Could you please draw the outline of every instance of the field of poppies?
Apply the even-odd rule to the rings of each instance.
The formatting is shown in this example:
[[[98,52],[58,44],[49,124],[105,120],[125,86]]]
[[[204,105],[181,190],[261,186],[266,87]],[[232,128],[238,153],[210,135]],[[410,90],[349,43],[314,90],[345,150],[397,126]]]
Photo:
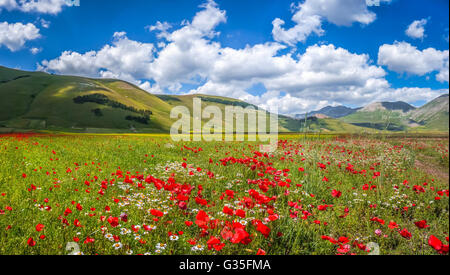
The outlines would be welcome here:
[[[283,255],[314,254],[448,254],[449,215],[448,138],[406,138],[285,135],[279,137],[278,148],[274,153],[263,153],[256,142],[173,142],[168,135],[65,135],[16,134],[0,136],[0,254],[54,255],[81,254],[144,254],[148,255],[195,254]]]

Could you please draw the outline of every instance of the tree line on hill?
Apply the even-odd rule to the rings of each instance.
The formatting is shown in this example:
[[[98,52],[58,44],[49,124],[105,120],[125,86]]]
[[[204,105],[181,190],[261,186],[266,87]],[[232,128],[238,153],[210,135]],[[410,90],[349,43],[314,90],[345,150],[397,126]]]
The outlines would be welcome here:
[[[136,113],[142,116],[136,116],[128,115],[125,119],[138,122],[144,124],[148,124],[150,120],[150,116],[152,115],[152,111],[146,110],[138,109],[134,107],[125,105],[125,104],[112,100],[103,94],[95,93],[96,94],[91,94],[80,96],[73,98],[74,103],[79,104],[90,103],[94,103],[124,110]],[[101,109],[97,108],[91,111],[97,116],[103,116]]]

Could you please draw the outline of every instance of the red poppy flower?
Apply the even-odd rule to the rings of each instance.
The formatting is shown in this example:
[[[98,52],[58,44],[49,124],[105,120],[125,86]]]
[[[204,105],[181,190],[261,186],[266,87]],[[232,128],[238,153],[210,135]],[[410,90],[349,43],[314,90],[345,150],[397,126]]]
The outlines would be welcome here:
[[[237,209],[235,212],[235,215],[241,217],[241,218],[245,218],[246,217],[246,213],[245,211],[241,209]]]
[[[438,238],[433,235],[431,235],[428,241],[428,244],[439,253],[442,254],[448,254],[449,250],[449,245],[444,245]],[[446,239],[448,242],[448,237]]]
[[[197,197],[196,196],[195,201],[196,203],[200,205],[207,205],[207,200]]]
[[[223,213],[224,213],[228,215],[233,216],[234,212],[232,209],[226,206],[225,205],[223,209]]]
[[[349,242],[349,239],[347,237],[343,236],[342,236],[338,239],[338,243],[339,242],[343,244],[345,244]]]
[[[332,193],[331,191],[332,196],[337,198],[341,197],[342,193],[341,191],[333,190],[332,189]]]
[[[229,240],[233,237],[234,233],[230,230],[230,228],[226,226],[223,230],[222,229],[221,235],[224,240]]]
[[[71,209],[69,208],[67,208],[64,212],[64,216],[67,216],[72,213]]]
[[[350,253],[350,245],[343,245],[339,244],[339,248],[337,248],[337,252],[344,254],[348,253],[349,251]]]
[[[225,245],[225,243],[221,243],[217,244],[214,244],[213,247],[216,251],[219,251],[223,249]]]
[[[384,220],[377,217],[374,217],[369,220],[377,222],[383,225],[385,224],[385,221]]]
[[[36,231],[39,232],[43,230],[45,226],[41,224],[37,224],[36,227]]]
[[[429,227],[429,225],[427,225],[427,221],[425,220],[420,220],[422,221],[415,222],[415,224],[418,228],[423,229]]]
[[[259,248],[256,254],[257,255],[266,255],[266,252],[263,250]]]
[[[90,237],[87,237],[85,241],[84,240],[84,244],[87,244],[92,243],[96,240]]]
[[[187,208],[187,203],[183,201],[181,201],[178,203],[178,207],[182,210],[186,210]]]
[[[433,235],[431,235],[428,241],[428,243],[431,247],[437,251],[439,251],[441,250],[443,245],[442,241],[441,241],[436,237]]]
[[[201,210],[197,213],[196,220],[195,222],[198,226],[202,228],[207,229],[207,224],[209,221],[210,220],[208,216],[205,211]]]
[[[252,240],[249,240],[249,234],[242,228],[235,228],[235,232],[233,236],[230,240],[230,242],[237,244],[238,243],[248,243]]]
[[[391,229],[395,229],[399,227],[399,225],[393,221],[390,221],[388,225],[389,228]]]
[[[33,238],[30,237],[27,242],[28,246],[33,247],[37,244],[36,243],[33,239]]]
[[[267,238],[269,236],[271,229],[267,226],[262,223],[263,222],[258,222],[257,225],[256,230],[260,232]]]
[[[399,231],[399,232],[401,236],[407,239],[410,239],[412,236],[412,234],[405,228]]]
[[[151,215],[158,217],[162,217],[164,214],[163,212],[155,209],[153,209],[150,211]]]
[[[207,241],[208,249],[211,250],[213,245],[216,245],[221,243],[220,239],[216,238],[218,237],[211,236],[209,240]]]
[[[110,216],[107,220],[110,224],[113,227],[117,227],[119,225],[119,221],[118,217],[114,217]]]

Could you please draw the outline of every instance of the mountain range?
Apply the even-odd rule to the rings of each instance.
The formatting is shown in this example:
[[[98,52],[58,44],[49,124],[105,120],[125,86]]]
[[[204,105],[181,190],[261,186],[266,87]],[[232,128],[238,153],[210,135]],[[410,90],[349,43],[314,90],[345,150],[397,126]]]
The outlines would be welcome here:
[[[328,106],[321,109],[317,111],[313,111],[306,114],[298,114],[294,115],[294,117],[300,119],[304,119],[306,115],[307,116],[309,117],[311,116],[322,115],[333,118],[340,118],[354,113],[361,108],[350,108],[345,106],[339,105],[341,106]]]
[[[304,116],[321,118],[326,117],[335,118],[347,123],[357,126],[381,130],[401,131],[408,130],[425,130],[448,131],[449,127],[449,94],[444,94],[422,106],[417,108],[405,102],[400,101],[394,102],[375,102],[359,108],[351,108],[344,106],[328,106],[317,111],[314,111],[307,114],[302,114],[293,116],[299,119],[306,117]]]
[[[75,76],[54,75],[43,72],[31,72],[12,69],[0,66],[0,132],[27,131],[38,131],[101,132],[118,132],[168,133],[172,124],[178,119],[170,119],[171,109],[176,106],[185,106],[193,113],[192,99],[196,97],[201,98],[204,104],[217,106],[223,111],[226,106],[238,106],[245,107],[253,105],[236,99],[206,95],[157,95],[151,94],[130,83],[115,79],[97,79]],[[448,94],[440,97],[419,108],[414,107],[404,102],[385,102],[373,103],[361,108],[349,108],[344,106],[328,107],[309,113],[305,122],[305,115],[289,116],[279,115],[279,132],[321,131],[342,132],[372,132],[380,130],[402,131],[412,129],[448,131],[449,103]],[[210,120],[203,118],[203,123]],[[228,123],[223,119],[223,124]]]

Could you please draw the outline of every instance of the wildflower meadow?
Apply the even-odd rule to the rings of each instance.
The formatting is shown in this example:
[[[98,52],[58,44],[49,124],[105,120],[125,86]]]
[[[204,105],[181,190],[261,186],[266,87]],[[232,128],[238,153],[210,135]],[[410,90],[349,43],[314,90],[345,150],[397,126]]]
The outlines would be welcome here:
[[[125,254],[166,255],[312,255],[356,254],[361,255],[448,254],[449,223],[448,137],[425,138],[321,135],[279,135],[276,151],[269,153],[260,152],[257,142],[174,142],[166,135],[91,135],[9,134],[0,136],[0,254],[53,255],[120,255]]]

